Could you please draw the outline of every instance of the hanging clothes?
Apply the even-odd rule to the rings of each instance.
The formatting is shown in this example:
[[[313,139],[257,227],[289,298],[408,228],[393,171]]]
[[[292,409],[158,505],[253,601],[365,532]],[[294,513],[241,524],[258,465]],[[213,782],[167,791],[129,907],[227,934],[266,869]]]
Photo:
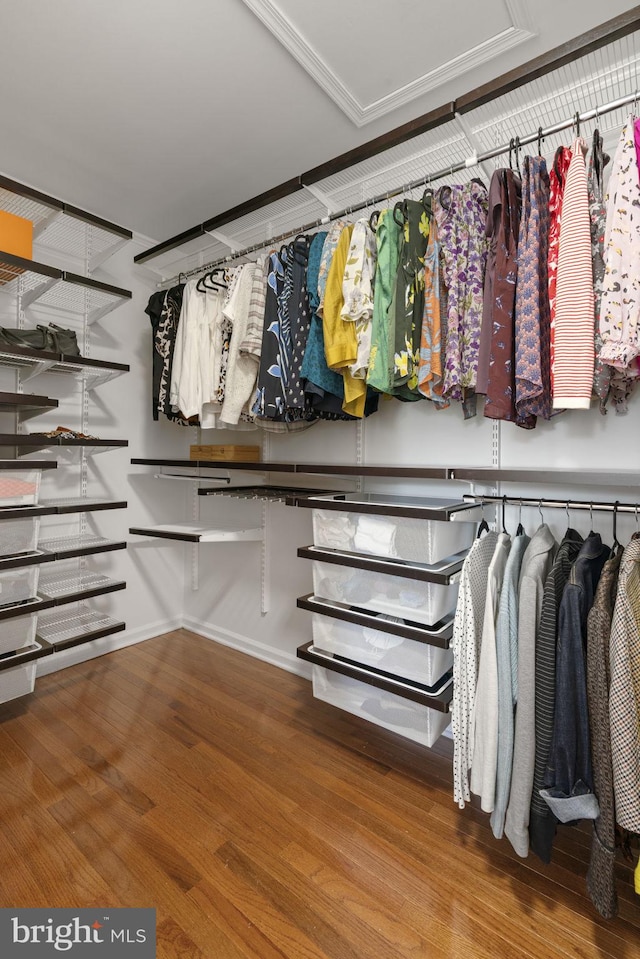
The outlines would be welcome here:
[[[260,367],[257,380],[256,396],[251,410],[261,428],[273,432],[292,432],[308,429],[316,419],[309,410],[287,409],[284,383],[289,383],[289,370],[291,357],[287,353],[290,342],[290,320],[285,313],[288,309],[293,287],[292,258],[291,251],[284,247],[280,252],[271,252],[267,264],[267,290],[265,300],[265,312]],[[283,368],[286,364],[287,372],[283,376]],[[288,328],[288,332],[283,332],[283,325]]]
[[[518,657],[518,687],[511,786],[505,822],[504,832],[518,855],[525,858],[528,854],[529,838],[528,834],[530,802],[534,771],[535,743],[535,657],[544,585],[558,546],[548,526],[543,523],[535,532],[523,556],[519,590]]]
[[[549,291],[550,328],[550,367],[553,371],[555,352],[555,325],[559,244],[562,216],[562,208],[566,177],[572,154],[571,148],[560,146],[556,152],[552,169],[549,176],[550,182],[549,213],[548,281]]]
[[[174,352],[171,377],[170,398],[172,409],[186,417],[199,416],[203,429],[215,425],[216,393],[219,383],[219,374],[222,352],[220,329],[224,299],[223,290],[198,289],[199,280],[191,280],[185,286]]]
[[[585,651],[587,635],[587,617],[592,605],[600,575],[610,552],[598,533],[591,533],[584,542],[573,566],[561,601],[559,614],[556,677],[556,702],[552,742],[541,796],[547,803],[557,819],[564,823],[586,818],[595,819],[599,812],[598,801],[593,789],[593,781],[587,700]]]
[[[168,419],[181,425],[192,425],[195,421],[190,422],[178,412],[173,411],[170,401],[170,387],[175,345],[181,310],[184,284],[179,284],[168,290],[152,294],[145,312],[149,315],[152,328],[153,354],[152,387],[153,418],[158,419],[160,414],[165,415]]]
[[[611,388],[612,368],[602,361],[599,355],[602,347],[602,339],[599,326],[602,292],[605,272],[604,253],[604,243],[606,220],[606,206],[604,198],[604,169],[610,158],[603,150],[603,140],[597,128],[593,133],[592,149],[589,157],[588,174],[588,186],[589,208],[591,223],[591,242],[594,294],[594,308],[595,322],[594,345],[595,359],[593,392],[598,397],[600,413],[605,414]]]
[[[445,409],[450,405],[443,397],[443,356],[446,348],[441,319],[441,274],[440,265],[441,249],[438,238],[435,216],[431,214],[429,222],[429,231],[424,264],[424,309],[421,326],[420,347],[418,374],[418,388],[421,394],[432,401],[437,409]]]
[[[610,725],[616,822],[626,829],[640,834],[640,538],[634,537],[624,551],[619,572],[618,589],[613,618],[610,642],[611,685],[610,690]]]
[[[498,534],[489,531],[481,538],[475,540],[466,556],[460,576],[460,583],[453,627],[452,648],[454,658],[453,673],[453,691],[451,709],[451,722],[454,745],[453,767],[454,789],[454,800],[462,808],[470,801],[469,778],[473,747],[471,724],[474,706],[478,672],[477,668],[487,591],[488,569],[497,544]]]
[[[374,301],[374,282],[377,256],[376,237],[367,219],[359,219],[354,225],[343,278],[343,306],[341,312],[342,320],[354,322],[357,342],[357,353],[356,360],[350,368],[351,377],[366,380],[371,348],[371,324]]]
[[[256,274],[264,281],[264,264],[250,263],[241,268],[223,311],[232,328],[224,395],[218,425],[237,426],[243,412],[248,412],[249,403],[253,396],[259,365],[257,358],[253,355],[240,353],[240,346],[246,336],[251,297],[253,292]]]
[[[291,337],[291,356],[289,381],[285,391],[287,408],[305,410],[306,400],[301,370],[310,327],[310,309],[307,285],[307,268],[312,237],[303,235],[297,237],[291,245],[292,257],[292,289],[289,308]]]
[[[341,372],[344,383],[344,392],[343,411],[359,418],[364,417],[366,396],[366,385],[364,380],[355,378],[351,374],[349,369],[357,360],[358,342],[353,322],[345,322],[341,314],[344,302],[343,297],[343,282],[354,225],[349,223],[342,232],[331,261],[327,278],[323,315],[323,328],[326,360],[329,368]]]
[[[371,346],[368,371],[366,381],[368,385],[379,392],[391,394],[393,390],[393,350],[395,341],[390,335],[390,314],[397,277],[401,229],[394,219],[392,209],[385,209],[380,212],[376,229],[377,262],[375,275]]]
[[[514,738],[514,724],[517,695],[517,659],[519,602],[518,589],[523,557],[531,539],[523,532],[519,532],[513,539],[505,570],[496,627],[497,690],[497,718],[498,724],[496,780],[494,809],[491,818],[492,831],[496,838],[502,838],[511,782]]]
[[[609,645],[614,604],[622,553],[621,548],[615,556],[608,560],[601,575],[587,623],[587,691],[593,770],[594,789],[598,799],[600,813],[594,822],[589,866],[587,876],[587,887],[591,900],[604,918],[612,918],[617,915],[618,905],[614,874],[615,860],[615,814],[609,719],[609,694],[610,680]]]
[[[486,260],[486,239],[484,235],[487,213],[487,189],[475,180],[465,185],[442,187],[435,196],[434,207],[443,254],[443,276],[447,289],[447,331],[444,388],[443,392],[445,397],[462,401],[465,419],[474,416],[477,410],[475,397],[483,297],[483,282]]]
[[[522,185],[522,201],[523,205],[518,246],[518,271],[515,314],[515,406],[518,425],[535,424],[537,416],[547,420],[552,416],[550,361],[550,312],[548,290],[549,203],[550,184],[545,160],[541,157],[525,157],[523,162]]]
[[[556,660],[559,612],[562,598],[573,565],[583,544],[583,538],[575,529],[568,528],[563,538],[544,586],[539,628],[535,653],[534,681],[535,685],[535,735],[533,784],[530,799],[529,837],[531,849],[544,863],[549,863],[556,829],[556,819],[539,793],[543,787],[553,734],[556,698]]]
[[[531,416],[518,418],[515,403],[515,325],[516,287],[518,276],[518,242],[522,203],[520,178],[510,169],[500,169],[493,174],[492,181],[497,181],[498,189],[493,191],[494,199],[492,226],[497,231],[495,237],[495,271],[491,284],[492,294],[487,313],[483,312],[483,326],[488,321],[490,333],[488,338],[489,354],[486,397],[484,411],[486,417],[511,421],[522,427],[531,428],[535,427],[535,418]]]
[[[319,272],[324,253],[324,246],[330,234],[321,231],[314,236],[309,252],[307,275],[307,286],[311,315],[309,332],[300,374],[305,382],[304,390],[309,403],[317,413],[326,412],[339,413],[343,418],[342,401],[344,397],[344,388],[342,376],[327,366],[324,349],[324,338],[322,321],[317,312],[320,300],[319,287]],[[333,247],[333,238],[328,243]],[[326,263],[331,263],[328,256]]]
[[[640,226],[640,182],[635,147],[634,118],[629,117],[623,129],[613,161],[606,200],[607,210],[604,244],[605,273],[602,290],[600,317],[600,330],[602,345],[599,356],[602,362],[614,367],[611,387],[617,391],[616,410],[623,413],[627,411],[627,401],[638,375],[637,357],[640,352],[640,343],[638,337],[638,305],[640,301],[640,243],[637,236]],[[615,371],[626,372],[626,388],[622,385]]]
[[[588,146],[579,136],[574,142],[571,160],[567,174],[563,201],[558,260],[554,352],[552,375],[553,405],[555,409],[571,408],[588,409],[591,401],[594,371],[594,294],[591,249],[591,231],[585,158]]]
[[[423,202],[406,199],[394,207],[394,218],[401,228],[399,259],[394,302],[393,392],[398,398],[411,401],[421,398],[417,391],[419,360],[419,340],[424,307],[424,263],[429,231],[429,218]]]
[[[487,594],[485,604],[475,701],[471,724],[473,747],[471,775],[471,791],[480,796],[482,811],[491,813],[495,804],[496,773],[498,758],[498,683],[496,640],[496,626],[502,586],[511,545],[511,537],[503,531],[499,536],[489,567],[487,582]]]

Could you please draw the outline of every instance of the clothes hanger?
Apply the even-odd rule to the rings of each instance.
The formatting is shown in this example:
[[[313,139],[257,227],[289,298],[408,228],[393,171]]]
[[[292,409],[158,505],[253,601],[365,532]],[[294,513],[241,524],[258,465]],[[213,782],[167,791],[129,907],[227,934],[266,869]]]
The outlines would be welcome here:
[[[380,215],[380,210],[373,210],[369,218],[369,226],[371,230],[375,233],[377,229],[378,224]]]
[[[484,532],[489,532],[489,526],[485,517],[484,512],[484,500],[481,496],[481,521],[479,525],[476,538],[479,540]]]
[[[542,143],[544,142],[544,138],[542,134],[542,126],[539,126],[537,136],[537,145],[538,155],[542,157]]]
[[[595,535],[595,533],[593,527],[593,504],[591,501],[589,505],[590,525],[590,531],[588,535],[591,536]]]
[[[517,136],[514,143],[516,166],[516,171],[521,178],[520,159],[520,141],[519,136]]]
[[[520,500],[519,505],[518,520],[518,524],[516,534],[516,536],[521,536],[525,534],[525,529],[522,523],[522,500]]]
[[[541,523],[544,524],[544,517],[542,507],[543,501],[542,497],[539,501],[538,508],[541,520]]]
[[[618,540],[617,533],[617,520],[619,501],[615,501],[613,509],[613,543],[611,549],[611,556],[614,556],[621,545]]]
[[[569,530],[571,527],[571,521],[569,505],[569,501],[566,501],[565,506],[566,513],[567,517],[567,524]]]
[[[580,114],[578,110],[574,117],[574,122],[573,124],[576,136],[576,138],[580,137]]]
[[[507,499],[506,495],[503,495],[502,500],[502,532],[506,535],[508,535],[506,528],[505,521],[505,516]]]

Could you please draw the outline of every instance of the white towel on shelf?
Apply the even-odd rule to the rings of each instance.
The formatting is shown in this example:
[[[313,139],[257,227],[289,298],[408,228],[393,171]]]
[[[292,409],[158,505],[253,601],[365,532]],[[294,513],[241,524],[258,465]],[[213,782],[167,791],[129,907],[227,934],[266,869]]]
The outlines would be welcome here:
[[[360,515],[354,539],[354,549],[358,552],[363,552],[386,556],[396,556],[395,545],[396,526],[393,522],[374,516]]]

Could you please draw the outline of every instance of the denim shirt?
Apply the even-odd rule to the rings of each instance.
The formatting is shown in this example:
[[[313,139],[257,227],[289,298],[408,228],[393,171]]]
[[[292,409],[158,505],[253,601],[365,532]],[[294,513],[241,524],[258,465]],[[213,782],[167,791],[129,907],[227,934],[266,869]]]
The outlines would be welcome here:
[[[593,602],[597,585],[603,568],[610,555],[610,549],[603,544],[599,534],[591,532],[582,546],[572,570],[560,604],[556,673],[556,704],[553,737],[545,779],[546,788],[541,794],[559,820],[567,822],[583,818],[596,818],[599,810],[597,801],[593,793],[593,781],[587,700],[585,656],[588,614]]]

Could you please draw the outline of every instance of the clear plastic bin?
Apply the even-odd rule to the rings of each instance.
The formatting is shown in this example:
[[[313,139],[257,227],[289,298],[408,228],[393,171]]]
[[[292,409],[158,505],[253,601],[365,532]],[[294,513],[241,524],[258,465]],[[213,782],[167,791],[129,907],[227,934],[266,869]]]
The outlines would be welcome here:
[[[34,661],[23,665],[0,671],[0,704],[34,692],[36,673],[36,662]]]
[[[410,562],[432,565],[469,548],[473,540],[476,524],[471,522],[451,522],[369,514],[313,509],[314,546],[400,559]]]
[[[37,547],[40,522],[39,518],[32,517],[21,519],[0,521],[0,557],[16,555],[35,551]],[[2,519],[0,512],[0,520]]]
[[[359,607],[432,626],[455,609],[459,584],[439,585],[381,573],[313,561],[314,595],[319,598]]]
[[[34,599],[37,595],[39,575],[39,566],[31,566],[17,569],[13,569],[0,572],[0,608],[22,602],[29,599]]]
[[[0,507],[36,505],[38,501],[41,477],[41,470],[0,470]]]
[[[314,665],[312,669],[313,693],[316,698],[360,717],[428,747],[432,746],[450,724],[450,715],[436,710],[319,666]]]
[[[345,622],[317,614],[312,615],[313,642],[315,647],[400,677],[431,686],[445,673],[453,667],[453,650],[439,648],[369,627]]]
[[[33,644],[36,636],[37,614],[33,613],[5,620],[0,622],[0,656]]]

